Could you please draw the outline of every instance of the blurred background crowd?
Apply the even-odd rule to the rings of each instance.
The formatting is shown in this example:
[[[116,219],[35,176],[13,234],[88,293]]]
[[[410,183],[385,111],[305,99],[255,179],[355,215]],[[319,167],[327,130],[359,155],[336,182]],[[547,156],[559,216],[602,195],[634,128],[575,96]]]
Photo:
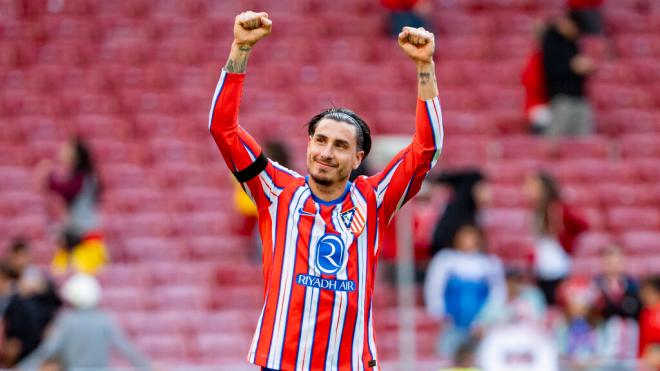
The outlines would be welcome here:
[[[406,370],[451,367],[503,370],[660,370],[660,29],[660,2],[652,0],[127,0],[0,0],[0,248],[0,367],[53,370],[114,367],[248,370],[243,355],[247,353],[262,299],[259,241],[255,237],[256,209],[228,174],[207,130],[207,116],[214,85],[228,53],[234,16],[247,9],[268,11],[274,22],[273,36],[259,45],[249,65],[240,121],[278,162],[304,173],[305,131],[302,124],[327,106],[346,106],[358,112],[373,129],[376,151],[355,175],[375,173],[396,147],[409,141],[414,121],[415,76],[392,38],[403,25],[426,27],[437,35],[436,63],[446,138],[444,154],[419,195],[384,235],[374,302],[376,337],[383,368]],[[415,365],[399,363],[400,319],[396,277],[402,238],[414,248]],[[396,236],[399,223],[410,223],[412,234]],[[114,358],[113,348],[125,356]]]

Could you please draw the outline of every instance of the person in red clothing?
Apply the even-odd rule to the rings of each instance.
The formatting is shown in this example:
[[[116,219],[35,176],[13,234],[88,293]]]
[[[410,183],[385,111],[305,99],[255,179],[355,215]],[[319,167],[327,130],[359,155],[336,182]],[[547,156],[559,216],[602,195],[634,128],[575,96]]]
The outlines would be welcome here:
[[[546,173],[541,172],[527,177],[525,189],[533,208],[533,223],[536,246],[534,261],[537,283],[543,292],[548,304],[555,304],[555,292],[559,284],[570,273],[570,255],[573,251],[576,238],[583,232],[588,229],[588,222],[562,200],[559,187],[553,177]]]
[[[255,202],[258,212],[259,233],[262,241],[263,306],[248,355],[248,361],[267,370],[380,370],[375,339],[372,310],[376,265],[380,255],[383,232],[399,209],[418,193],[427,174],[439,159],[443,141],[442,118],[433,58],[435,48],[434,35],[424,29],[406,27],[399,33],[398,44],[411,61],[411,72],[415,67],[418,83],[416,100],[411,96],[411,109],[416,105],[415,121],[409,124],[414,133],[409,145],[397,154],[382,171],[372,176],[360,176],[350,183],[349,177],[371,150],[371,138],[369,126],[354,112],[345,108],[332,108],[321,111],[307,123],[306,177],[301,175],[267,158],[259,145],[238,122],[241,103],[250,106],[253,100],[241,100],[249,57],[256,43],[271,33],[273,23],[267,13],[249,12],[240,13],[235,19],[232,44],[227,62],[221,72],[213,97],[209,117],[208,128],[227,166]]]
[[[426,0],[380,0],[382,6],[391,11],[388,17],[388,29],[387,31],[389,35],[396,38],[401,29],[406,26],[417,28],[422,27],[431,30],[432,28],[429,20],[429,16],[431,12],[431,2]]]
[[[657,352],[657,347],[660,346],[660,276],[654,276],[643,281],[641,288],[641,299],[643,304],[643,308],[640,314],[639,321],[639,331],[640,335],[639,344],[639,356],[647,358],[650,353]]]
[[[549,103],[546,90],[545,79],[543,67],[543,55],[541,49],[534,51],[527,60],[523,68],[522,77],[522,83],[525,89],[525,113],[530,126],[530,131],[534,134],[539,134],[543,133],[550,123],[552,118],[548,104]]]

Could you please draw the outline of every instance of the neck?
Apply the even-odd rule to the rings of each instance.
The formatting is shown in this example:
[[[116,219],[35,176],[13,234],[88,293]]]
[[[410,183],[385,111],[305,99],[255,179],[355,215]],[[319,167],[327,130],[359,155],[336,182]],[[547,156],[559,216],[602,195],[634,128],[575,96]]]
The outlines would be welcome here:
[[[340,197],[344,192],[346,188],[347,183],[348,179],[329,185],[322,185],[314,181],[314,179],[310,176],[308,179],[308,183],[311,190],[314,195],[318,198],[324,201],[332,201]]]

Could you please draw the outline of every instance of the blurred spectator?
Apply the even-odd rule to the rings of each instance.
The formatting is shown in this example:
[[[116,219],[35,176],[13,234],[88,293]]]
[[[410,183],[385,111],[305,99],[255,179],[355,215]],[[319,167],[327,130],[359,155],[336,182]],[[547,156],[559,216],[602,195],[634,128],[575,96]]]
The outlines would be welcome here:
[[[568,6],[571,12],[579,22],[584,33],[592,35],[603,33],[603,20],[600,12],[600,8],[603,4],[603,0],[568,0]]]
[[[603,252],[603,273],[597,276],[594,281],[598,292],[598,298],[596,306],[603,321],[600,329],[604,343],[602,345],[602,352],[609,360],[609,368],[614,369],[623,369],[631,366],[627,363],[636,358],[638,351],[638,344],[639,330],[637,320],[641,307],[638,292],[638,286],[635,280],[624,273],[624,258],[622,248],[613,245],[607,247]]]
[[[571,260],[570,258],[577,236],[588,228],[587,222],[567,205],[562,200],[558,185],[550,175],[542,172],[528,176],[525,183],[525,192],[528,196],[534,209],[534,232],[536,240],[534,263],[537,282],[545,297],[547,303],[551,305],[555,303],[555,292],[557,287],[570,271]]]
[[[388,34],[393,37],[397,37],[403,27],[407,26],[416,28],[423,27],[428,30],[432,30],[430,22],[428,20],[428,15],[431,11],[431,2],[426,0],[381,0],[381,4],[390,11],[388,18]]]
[[[530,131],[534,134],[542,134],[547,130],[551,123],[552,117],[547,96],[547,89],[545,83],[545,79],[543,63],[543,55],[541,50],[535,50],[528,58],[523,68],[522,77],[522,83],[525,89],[525,113],[530,127]]]
[[[569,366],[581,369],[593,369],[601,351],[601,338],[599,338],[598,328],[600,322],[594,307],[597,299],[597,291],[590,280],[580,277],[573,277],[564,281],[559,288],[558,294],[559,300],[563,305],[566,322],[557,327],[557,339],[560,353]]]
[[[75,138],[62,146],[58,155],[61,165],[65,168],[66,174],[62,175],[56,174],[50,162],[46,160],[40,164],[40,174],[45,176],[48,189],[58,195],[64,200],[67,207],[67,216],[63,226],[80,237],[97,228],[98,223],[97,216],[97,207],[101,191],[98,177],[92,155],[86,143],[81,138]]]
[[[233,175],[231,178],[234,190],[233,193],[233,199],[234,207],[238,214],[242,217],[238,225],[238,234],[247,237],[251,237],[254,245],[254,253],[252,257],[255,262],[261,262],[261,241],[255,228],[257,224],[258,216],[258,211],[252,197],[245,192],[242,184],[236,181]],[[271,161],[286,168],[291,168],[290,163],[290,157],[285,144],[278,141],[268,141],[263,151]]]
[[[639,346],[639,356],[649,357],[649,355],[657,357],[658,350],[654,348],[660,343],[660,277],[656,276],[644,280],[641,286],[640,294],[643,306],[639,319],[639,331],[640,335]]]
[[[542,39],[546,30],[546,25],[542,24],[537,24],[534,29],[535,42],[536,46],[525,62],[521,76],[521,81],[525,91],[525,104],[524,108],[531,134],[543,134],[548,128],[552,119],[547,92],[543,62]]]
[[[442,371],[476,371],[480,370],[476,368],[476,355],[478,347],[478,342],[476,338],[471,338],[460,346],[457,350],[453,360],[454,367],[445,369],[442,369]]]
[[[660,343],[653,343],[646,346],[641,362],[640,367],[638,371],[655,371],[660,370]]]
[[[38,267],[32,263],[32,259],[29,246],[26,241],[17,238],[10,246],[7,256],[7,262],[14,273],[15,271],[17,282],[17,289],[20,296],[31,303],[37,316],[38,328],[40,336],[43,336],[45,330],[55,316],[61,305],[61,301],[57,295],[54,282]]]
[[[56,273],[65,273],[71,268],[75,271],[94,273],[107,261],[106,247],[98,230],[97,209],[101,191],[100,182],[92,155],[86,143],[81,138],[74,138],[60,148],[59,159],[66,173],[60,176],[53,170],[53,166],[47,161],[41,162],[39,170],[40,175],[45,178],[49,190],[55,193],[63,199],[67,207],[67,214],[64,224],[60,242],[60,247],[53,260],[53,268]]]
[[[458,229],[465,224],[479,225],[479,212],[491,201],[491,196],[490,189],[483,175],[477,170],[471,170],[468,171],[444,172],[435,179],[436,182],[447,185],[452,189],[453,193],[438,221],[433,233],[433,237],[431,243],[431,254],[432,256],[446,247],[450,247],[453,242]]]
[[[79,238],[78,234],[67,229],[63,233],[60,237],[59,248],[56,253],[51,264],[53,272],[57,274],[65,274],[71,271],[92,274],[96,274],[109,260],[103,239],[99,233],[91,232]]]
[[[513,268],[508,268],[506,272],[506,302],[500,302],[491,301],[483,308],[478,317],[477,322],[482,331],[488,331],[488,329],[499,326],[524,323],[533,326],[540,326],[545,319],[546,311],[546,305],[544,297],[541,291],[536,287],[528,283],[521,269]]]
[[[495,302],[491,305],[501,306],[506,296],[506,289],[501,264],[497,257],[483,253],[483,236],[481,231],[473,225],[463,225],[458,231],[455,238],[454,249],[446,249],[435,255],[429,264],[424,289],[425,302],[428,313],[434,317],[443,320],[443,325],[439,348],[440,354],[446,357],[452,357],[460,346],[472,337],[474,320],[487,302]]]
[[[552,122],[545,133],[553,136],[570,135],[583,135],[590,134],[593,130],[592,109],[585,95],[585,83],[587,76],[594,71],[594,63],[590,58],[580,53],[577,41],[582,32],[578,17],[573,13],[560,17],[550,24],[545,33],[542,44],[543,64],[547,93],[550,103],[552,118]]]
[[[604,319],[608,319],[612,317],[619,317],[636,319],[639,315],[641,308],[638,285],[636,281],[624,272],[625,264],[623,250],[617,246],[613,245],[608,247],[602,252],[603,266],[603,273],[599,275],[594,279],[599,292],[599,308]]]
[[[559,359],[556,348],[547,335],[536,327],[524,323],[520,324],[515,323],[495,328],[488,332],[482,341],[477,356],[478,364],[482,371],[559,371]]]
[[[40,338],[37,315],[31,303],[19,295],[15,287],[16,282],[15,280],[16,274],[6,262],[0,262],[0,314],[2,314],[2,320],[4,329],[3,338],[0,342],[0,367],[13,367],[16,363],[24,358],[38,346]]]
[[[98,282],[92,275],[78,274],[71,277],[63,286],[61,296],[73,306],[73,310],[62,314],[57,318],[53,327],[44,341],[31,355],[18,365],[19,370],[38,370],[44,362],[56,359],[64,370],[97,369],[104,369],[110,366],[110,352],[113,347],[118,349],[137,369],[146,370],[150,369],[148,361],[132,346],[118,326],[109,316],[106,312],[98,308],[101,297],[101,288]]]

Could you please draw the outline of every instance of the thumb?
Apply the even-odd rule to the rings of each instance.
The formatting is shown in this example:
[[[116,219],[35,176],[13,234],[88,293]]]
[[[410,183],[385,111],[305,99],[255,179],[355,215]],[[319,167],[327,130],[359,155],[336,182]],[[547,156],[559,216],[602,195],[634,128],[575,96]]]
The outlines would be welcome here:
[[[399,43],[402,44],[407,42],[407,38],[409,34],[408,30],[404,28],[402,31],[402,32],[399,33],[398,38]]]

